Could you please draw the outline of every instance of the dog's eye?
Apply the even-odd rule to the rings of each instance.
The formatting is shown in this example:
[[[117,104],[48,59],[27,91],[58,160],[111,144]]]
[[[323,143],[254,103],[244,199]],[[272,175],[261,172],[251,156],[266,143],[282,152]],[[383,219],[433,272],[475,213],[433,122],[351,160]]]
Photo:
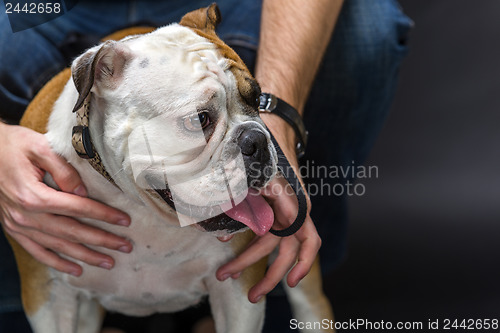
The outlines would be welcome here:
[[[207,111],[203,111],[195,114],[191,116],[184,118],[184,126],[187,130],[192,131],[196,131],[201,130],[207,127],[210,123],[210,119]]]

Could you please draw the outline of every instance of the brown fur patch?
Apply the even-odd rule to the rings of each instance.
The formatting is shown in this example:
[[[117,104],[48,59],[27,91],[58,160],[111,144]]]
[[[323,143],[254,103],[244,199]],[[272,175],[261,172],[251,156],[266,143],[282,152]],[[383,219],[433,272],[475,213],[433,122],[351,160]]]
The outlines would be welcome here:
[[[216,27],[221,21],[221,15],[218,6],[214,3],[207,7],[198,9],[190,12],[183,16],[180,22],[181,25],[195,29],[202,30],[209,33],[214,33]]]
[[[21,280],[21,293],[23,305],[26,315],[29,316],[33,315],[46,301],[49,297],[49,291],[48,286],[50,279],[46,266],[37,261],[9,235],[5,234],[14,252],[19,273]]]
[[[21,120],[20,125],[34,130],[40,133],[45,133],[47,130],[46,126],[54,104],[59,97],[65,85],[71,77],[71,69],[66,68],[52,79],[42,88],[29,105],[24,114]]]
[[[245,64],[235,51],[222,41],[215,32],[215,27],[220,21],[220,14],[216,5],[214,4],[206,8],[202,8],[187,14],[181,19],[180,24],[190,28],[199,35],[207,39],[217,47],[222,56],[228,60],[229,64],[229,68],[235,77],[237,81],[238,88],[241,96],[246,103],[252,106],[252,111],[256,111],[253,115],[258,115],[257,106],[258,108],[258,100],[260,93],[260,88],[256,80],[255,80]]]
[[[249,289],[252,287],[263,278],[266,270],[267,264],[267,256],[257,262],[253,265],[244,270],[239,278],[244,292],[248,294]],[[246,249],[248,245],[255,236],[255,235],[252,231],[248,230],[248,231],[236,234],[231,241],[231,246],[236,254],[240,254]]]
[[[300,281],[299,286],[295,287],[302,289],[302,292],[308,300],[305,304],[313,305],[312,309],[318,318],[334,320],[334,316],[332,308],[330,303],[323,291],[323,286],[321,273],[321,269],[319,259],[317,255],[309,273]]]

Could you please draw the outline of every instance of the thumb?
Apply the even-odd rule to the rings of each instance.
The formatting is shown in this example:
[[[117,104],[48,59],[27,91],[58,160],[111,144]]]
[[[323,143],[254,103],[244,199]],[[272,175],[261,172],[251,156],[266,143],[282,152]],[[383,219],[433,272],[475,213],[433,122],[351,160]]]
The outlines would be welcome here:
[[[54,152],[47,144],[47,146],[43,154],[36,155],[37,159],[35,162],[39,165],[38,166],[50,174],[58,186],[62,191],[75,194],[83,197],[87,196],[87,191],[76,169],[63,158]]]

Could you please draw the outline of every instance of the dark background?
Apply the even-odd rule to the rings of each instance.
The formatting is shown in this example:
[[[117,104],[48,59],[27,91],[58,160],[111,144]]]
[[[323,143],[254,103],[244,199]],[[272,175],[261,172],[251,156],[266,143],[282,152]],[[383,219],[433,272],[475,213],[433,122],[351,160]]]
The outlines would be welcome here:
[[[366,164],[379,166],[379,178],[361,181],[366,185],[366,195],[350,200],[350,235],[347,261],[324,282],[328,295],[332,298],[337,321],[361,318],[390,321],[411,320],[427,323],[428,319],[500,318],[500,170],[500,0],[400,0],[401,6],[416,23],[410,38],[410,52],[401,69],[398,91],[386,124]]]

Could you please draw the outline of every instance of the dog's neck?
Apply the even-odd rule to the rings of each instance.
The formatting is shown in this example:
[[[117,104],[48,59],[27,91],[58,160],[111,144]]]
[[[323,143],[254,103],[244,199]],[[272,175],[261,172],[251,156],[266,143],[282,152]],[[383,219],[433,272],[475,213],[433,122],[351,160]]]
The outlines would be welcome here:
[[[64,158],[77,170],[85,184],[92,184],[92,186],[87,186],[90,191],[89,195],[94,198],[105,202],[109,195],[109,191],[118,193],[122,192],[110,182],[95,176],[95,169],[90,165],[88,161],[79,157],[72,144],[72,127],[79,125],[75,114],[68,110],[68,105],[74,105],[78,96],[72,80],[69,80],[59,98],[55,103],[47,125],[47,130],[46,137],[53,150],[58,154]],[[55,184],[49,180],[49,183]]]
[[[72,134],[72,144],[79,157],[87,160],[92,167],[105,178],[114,185],[117,186],[114,180],[106,170],[102,162],[102,160],[99,154],[94,147],[90,134],[89,125],[89,117],[91,94],[89,94],[83,104],[81,108],[76,111],[77,125],[73,127]]]

